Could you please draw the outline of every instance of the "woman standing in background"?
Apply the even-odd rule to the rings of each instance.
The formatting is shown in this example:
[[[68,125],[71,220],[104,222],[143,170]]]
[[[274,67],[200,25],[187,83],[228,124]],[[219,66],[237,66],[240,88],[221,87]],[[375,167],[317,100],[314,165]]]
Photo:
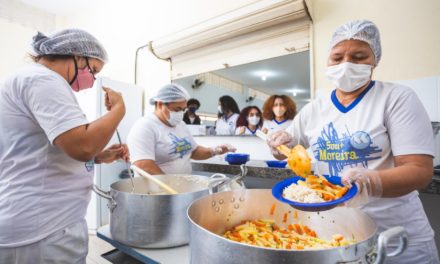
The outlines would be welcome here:
[[[263,126],[262,131],[267,134],[271,134],[277,131],[281,130],[285,130],[291,123],[296,114],[296,105],[294,101],[289,97],[285,95],[273,95],[267,99],[263,106],[263,114],[264,122]]]
[[[238,106],[235,100],[231,96],[225,95],[219,98],[218,113],[218,119],[216,123],[216,135],[235,135],[236,124],[240,111]]]

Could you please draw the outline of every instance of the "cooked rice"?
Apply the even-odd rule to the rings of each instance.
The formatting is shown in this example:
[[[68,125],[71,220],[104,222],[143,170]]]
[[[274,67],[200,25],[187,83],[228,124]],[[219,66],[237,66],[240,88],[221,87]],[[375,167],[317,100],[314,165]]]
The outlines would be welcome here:
[[[325,202],[320,193],[306,186],[303,186],[295,184],[291,184],[290,186],[286,187],[283,191],[283,195],[286,199],[298,202],[307,203],[318,203]]]

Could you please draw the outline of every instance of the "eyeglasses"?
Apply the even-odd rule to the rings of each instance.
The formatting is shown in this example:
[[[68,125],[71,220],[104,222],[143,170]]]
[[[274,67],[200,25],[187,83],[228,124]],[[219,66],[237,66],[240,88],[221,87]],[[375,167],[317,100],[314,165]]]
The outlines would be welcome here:
[[[94,80],[96,80],[95,74],[94,73],[89,64],[88,58],[86,58],[86,63],[89,71],[91,75],[92,75]]]

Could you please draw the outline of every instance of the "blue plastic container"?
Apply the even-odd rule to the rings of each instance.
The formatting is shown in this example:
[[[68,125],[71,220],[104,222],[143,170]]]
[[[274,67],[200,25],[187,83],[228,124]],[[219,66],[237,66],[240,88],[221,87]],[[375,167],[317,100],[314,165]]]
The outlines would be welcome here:
[[[239,165],[247,163],[249,160],[250,155],[249,154],[239,153],[230,153],[226,155],[225,160],[226,161],[231,165]]]
[[[351,188],[345,193],[345,195],[338,199],[321,203],[305,203],[297,202],[290,200],[284,198],[282,194],[284,189],[292,184],[304,179],[301,177],[292,177],[294,178],[289,178],[282,181],[276,184],[272,189],[272,193],[275,198],[280,201],[288,204],[297,209],[304,211],[323,211],[331,209],[344,202],[354,197],[358,191],[357,185],[353,184]],[[325,175],[324,176],[330,183],[342,186],[344,185],[341,182],[341,178],[336,176],[332,177]]]
[[[268,166],[268,167],[279,168],[285,168],[287,164],[287,161],[283,160],[279,161],[281,160],[267,160],[266,163]]]

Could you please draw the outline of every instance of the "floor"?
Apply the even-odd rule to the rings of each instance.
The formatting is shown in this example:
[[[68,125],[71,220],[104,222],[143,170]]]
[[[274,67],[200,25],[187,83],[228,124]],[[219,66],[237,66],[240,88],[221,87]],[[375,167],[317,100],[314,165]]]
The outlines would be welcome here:
[[[109,251],[114,249],[114,247],[108,243],[101,239],[96,236],[97,235],[90,234],[89,237],[89,252],[87,258],[87,264],[110,264],[112,263],[108,261],[102,257],[100,256],[103,254]]]

